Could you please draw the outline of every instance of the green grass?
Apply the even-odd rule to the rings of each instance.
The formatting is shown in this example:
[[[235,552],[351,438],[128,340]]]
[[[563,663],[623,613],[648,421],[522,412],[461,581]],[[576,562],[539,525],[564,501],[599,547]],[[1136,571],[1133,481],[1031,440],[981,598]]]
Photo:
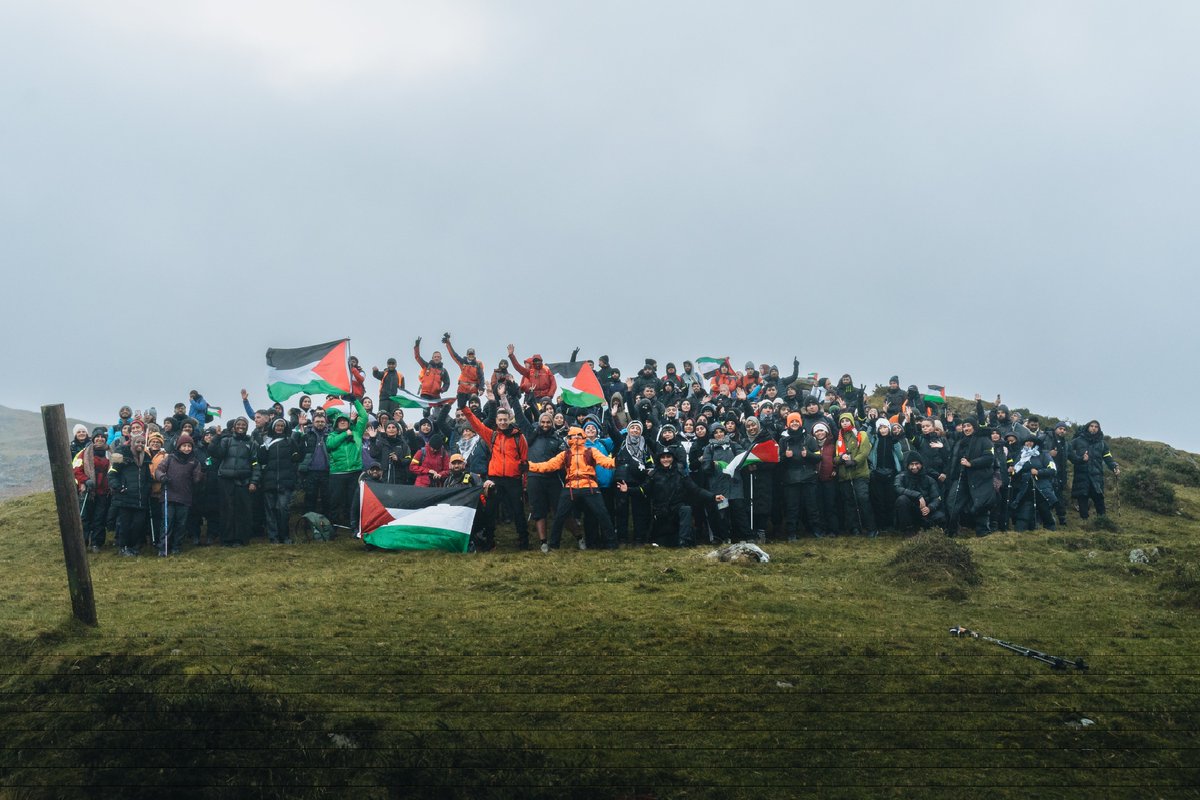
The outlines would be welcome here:
[[[1196,612],[1200,489],[1176,487],[1182,516],[1163,517],[1126,507],[1112,515],[1117,531],[1084,528],[963,540],[979,579],[952,582],[961,591],[943,592],[939,576],[888,567],[904,545],[900,538],[830,539],[766,545],[773,561],[765,565],[715,564],[697,550],[513,552],[513,532],[505,530],[499,551],[484,555],[366,553],[354,540],[286,547],[202,548],[170,560],[91,555],[100,626],[90,630],[72,623],[51,498],[42,494],[0,504],[0,674],[0,798],[113,796],[132,797],[726,797],[1195,796],[1200,723],[1200,626]],[[1089,673],[1061,673],[983,642],[952,639],[946,632],[954,624],[1091,664]],[[1155,545],[1164,553],[1153,565],[1129,565],[1128,550]]]

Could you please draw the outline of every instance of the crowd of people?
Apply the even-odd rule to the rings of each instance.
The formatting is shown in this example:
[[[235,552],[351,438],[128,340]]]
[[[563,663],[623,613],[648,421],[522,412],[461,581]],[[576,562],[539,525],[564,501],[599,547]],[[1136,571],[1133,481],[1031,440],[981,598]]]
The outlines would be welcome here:
[[[518,359],[512,344],[489,375],[471,347],[460,356],[445,333],[442,341],[459,374],[454,382],[439,350],[424,359],[419,337],[413,345],[420,408],[402,408],[395,397],[407,384],[393,357],[371,371],[378,384],[378,404],[366,392],[366,373],[354,356],[349,362],[352,392],[317,405],[305,394],[288,410],[280,402],[256,409],[242,389],[245,414],[222,427],[217,413],[195,389],[166,416],[123,406],[111,427],[75,428],[72,447],[86,541],[98,553],[113,530],[120,555],[137,556],[148,544],[165,557],[193,545],[244,546],[255,535],[288,545],[292,509],[321,514],[343,528],[356,529],[360,480],[425,486],[474,485],[481,491],[471,547],[482,552],[496,547],[496,526],[512,523],[520,550],[537,544],[544,553],[560,547],[566,529],[583,549],[632,545],[687,546],[724,541],[914,533],[936,527],[949,534],[1052,529],[1067,522],[1068,492],[1081,518],[1105,513],[1104,469],[1119,473],[1098,421],[1043,429],[1037,417],[1022,418],[997,399],[989,409],[976,394],[974,415],[962,416],[893,376],[879,398],[845,374],[835,381],[800,375],[797,359],[789,376],[773,365],[747,363],[740,372],[727,360],[705,375],[690,360],[660,368],[652,358],[627,378],[604,355],[583,365],[595,371],[605,402],[585,408],[563,403],[554,373],[539,355]]]

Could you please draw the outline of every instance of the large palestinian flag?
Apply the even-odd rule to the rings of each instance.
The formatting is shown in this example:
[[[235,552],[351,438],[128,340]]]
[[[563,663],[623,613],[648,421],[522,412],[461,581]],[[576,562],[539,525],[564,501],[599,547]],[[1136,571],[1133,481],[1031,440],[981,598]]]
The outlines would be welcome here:
[[[411,393],[403,389],[398,389],[396,393],[389,398],[401,408],[412,409],[425,409],[455,402],[456,398],[452,396],[441,400],[430,400]]]
[[[694,361],[694,366],[706,379],[710,379],[719,372],[721,365],[727,361],[727,357],[699,357]]]
[[[585,408],[604,403],[603,391],[594,370],[584,361],[551,363],[546,365],[555,376],[561,389],[563,402],[569,406]]]
[[[467,551],[473,521],[479,502],[480,489],[476,486],[437,488],[387,484],[364,481],[360,485],[360,536],[366,544],[385,549]]]
[[[779,444],[773,441],[765,441],[754,445],[751,449],[738,454],[728,463],[723,465],[723,471],[728,475],[733,476],[737,470],[744,466],[762,462],[771,463],[779,463]]]
[[[940,385],[927,385],[927,392],[923,395],[923,399],[930,404],[945,404],[946,400],[945,393],[945,387]]]
[[[266,352],[268,394],[272,401],[282,401],[298,393],[319,393],[337,395],[350,393],[352,389],[348,364],[348,338],[327,343],[292,349],[271,348]]]

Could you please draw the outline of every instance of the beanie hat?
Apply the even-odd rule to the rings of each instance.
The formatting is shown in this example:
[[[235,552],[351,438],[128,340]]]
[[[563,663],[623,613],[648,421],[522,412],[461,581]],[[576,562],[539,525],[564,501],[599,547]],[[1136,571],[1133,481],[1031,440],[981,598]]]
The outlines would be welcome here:
[[[894,383],[892,382],[899,384],[899,379],[897,375],[894,375],[889,378],[889,383]]]
[[[890,431],[891,424],[889,420],[881,417],[876,422],[876,429],[889,429]]]
[[[789,426],[792,422],[796,422],[802,424],[803,420],[802,415],[796,412],[792,412],[787,415],[786,421]]]
[[[637,420],[632,420],[627,427],[627,431],[632,431],[635,426],[638,430],[640,434],[644,429],[641,422]]]
[[[813,429],[814,435],[817,430],[823,430],[827,433],[829,433],[830,429],[828,424],[824,422],[818,422],[814,424]]]
[[[445,441],[444,436],[440,433],[435,433],[429,437],[429,446],[436,450],[442,449]]]
[[[107,439],[108,431],[105,427],[101,426],[97,426],[92,430],[91,435],[93,438],[97,436],[105,436]]]
[[[164,438],[161,433],[155,432],[151,432],[147,438],[147,445],[157,441],[160,445],[164,443]]]
[[[194,441],[192,437],[188,434],[185,433],[180,435],[176,441],[176,448],[185,444],[194,445]]]
[[[72,437],[74,437],[81,433],[88,434],[87,427],[82,424],[75,424],[72,429]]]

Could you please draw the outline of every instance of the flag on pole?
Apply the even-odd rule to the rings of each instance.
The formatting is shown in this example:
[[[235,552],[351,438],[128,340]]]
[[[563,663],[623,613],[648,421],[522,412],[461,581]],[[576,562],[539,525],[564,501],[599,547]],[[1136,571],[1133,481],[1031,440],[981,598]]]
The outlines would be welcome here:
[[[721,366],[727,361],[728,357],[701,357],[694,360],[694,367],[707,379],[711,379],[719,371]]]
[[[416,550],[443,550],[451,552],[467,552],[471,530],[480,495],[479,487],[461,486],[442,488],[422,487],[364,481],[360,485],[360,528],[358,535],[366,544],[385,549]]]
[[[585,362],[555,362],[546,365],[559,382],[562,400],[566,405],[583,408],[604,404],[603,391],[594,370]]]
[[[351,403],[342,399],[340,396],[331,396],[323,403],[322,408],[328,416],[333,412],[349,416],[353,407]]]
[[[346,394],[352,392],[348,362],[348,338],[316,345],[292,349],[272,348],[266,352],[268,394],[272,401],[280,402],[298,393]]]
[[[819,379],[819,372],[811,372],[806,375],[805,379],[809,384],[815,385]]]
[[[722,465],[724,473],[732,477],[739,468],[757,463],[779,463],[779,448],[778,443],[771,441],[765,441],[753,445],[750,449],[740,453],[726,464],[718,461],[718,465]]]
[[[208,419],[205,421],[210,421],[214,419],[218,419],[222,417],[222,409],[220,406],[216,406],[209,404],[207,407],[207,413],[206,415]]]
[[[935,404],[943,404],[946,402],[945,387],[938,385],[927,385],[928,391],[923,395],[923,399],[928,403]]]
[[[408,409],[426,409],[449,404],[455,402],[455,397],[451,397],[439,400],[426,399],[402,389],[398,389],[396,393],[389,398],[400,407]]]

